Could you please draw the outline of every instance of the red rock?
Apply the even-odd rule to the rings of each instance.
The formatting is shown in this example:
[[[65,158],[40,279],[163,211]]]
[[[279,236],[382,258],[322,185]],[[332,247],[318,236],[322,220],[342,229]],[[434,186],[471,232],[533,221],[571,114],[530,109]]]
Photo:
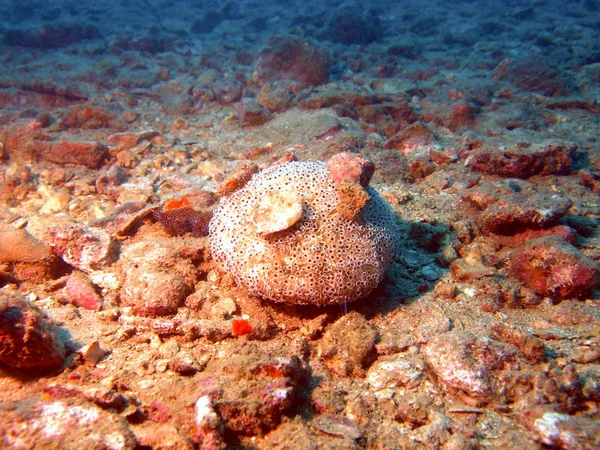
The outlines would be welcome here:
[[[83,272],[74,271],[68,279],[66,284],[65,291],[68,301],[75,306],[97,311],[101,309],[102,305],[102,299],[97,292],[96,289],[87,276]]]
[[[550,236],[532,240],[512,253],[510,259],[510,270],[513,275],[538,294],[558,299],[564,299],[582,296],[600,283],[600,264],[588,258],[567,242],[557,236]]]
[[[267,46],[260,51],[254,68],[253,81],[261,86],[266,83],[285,79],[298,81],[303,86],[312,86],[327,83],[329,75],[329,60],[316,45],[307,40],[302,40],[294,37],[278,38],[271,38]]]
[[[54,326],[38,307],[19,295],[3,289],[0,293],[0,362],[14,368],[25,369],[37,368],[46,370],[55,369],[61,366],[65,357],[65,347],[58,337]]]
[[[124,129],[126,128],[125,124],[111,113],[102,108],[85,106],[86,105],[78,105],[68,109],[66,116],[61,120],[59,128],[62,129],[90,129],[109,128]]]
[[[556,70],[552,68],[543,60],[539,58],[530,58],[519,61],[508,59],[504,60],[497,66],[492,75],[495,79],[509,82],[516,86],[521,90],[534,92],[549,96],[553,96],[565,94],[565,84],[564,80],[560,78]]]
[[[43,142],[36,142],[36,150],[42,157],[48,161],[64,165],[74,164],[79,165],[84,165],[90,168],[98,168],[104,163],[108,155],[106,146],[96,142],[79,142],[57,141],[45,141]]]
[[[385,142],[384,146],[387,150],[393,148],[401,151],[402,154],[407,154],[419,149],[425,149],[430,148],[437,143],[434,133],[426,125],[421,122],[417,122],[408,126],[400,131],[395,135]]]
[[[493,232],[503,234],[511,234],[526,228],[545,228],[554,224],[563,217],[572,205],[570,199],[542,194],[533,194],[515,193],[501,196],[481,213],[481,217],[484,227]]]
[[[240,107],[240,111],[238,114],[240,120],[244,126],[257,126],[262,125],[271,119],[271,115],[269,110],[263,107],[253,98],[244,98],[241,103]]]
[[[515,145],[505,149],[488,148],[482,147],[475,149],[467,159],[467,166],[476,171],[509,178],[520,178],[525,179],[535,175],[565,174],[571,169],[573,156],[578,146],[568,142],[543,141],[539,143],[524,143]]]
[[[342,152],[333,156],[327,161],[326,166],[331,173],[332,178],[339,183],[344,181],[348,181],[361,184],[363,187],[367,187],[375,171],[375,167],[373,163],[359,155],[346,152]]]

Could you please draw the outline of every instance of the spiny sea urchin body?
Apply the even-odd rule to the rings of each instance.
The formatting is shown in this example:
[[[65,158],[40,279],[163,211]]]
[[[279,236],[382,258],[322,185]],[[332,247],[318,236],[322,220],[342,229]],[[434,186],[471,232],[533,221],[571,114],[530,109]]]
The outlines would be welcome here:
[[[325,164],[317,162],[290,162],[282,165],[271,167],[257,174],[241,189],[222,199],[215,211],[209,226],[209,237],[213,259],[221,269],[232,274],[235,280],[255,295],[282,303],[324,305],[356,300],[367,295],[379,284],[393,259],[398,241],[399,227],[389,207],[373,188],[353,183],[335,181]]]

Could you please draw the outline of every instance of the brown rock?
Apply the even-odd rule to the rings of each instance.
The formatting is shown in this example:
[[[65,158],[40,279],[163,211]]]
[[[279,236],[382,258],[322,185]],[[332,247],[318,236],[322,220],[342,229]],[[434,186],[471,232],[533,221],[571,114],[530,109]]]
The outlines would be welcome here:
[[[324,360],[330,371],[341,376],[364,376],[364,370],[375,358],[375,345],[377,338],[377,333],[373,326],[359,313],[352,311],[328,327],[319,346],[319,354]]]

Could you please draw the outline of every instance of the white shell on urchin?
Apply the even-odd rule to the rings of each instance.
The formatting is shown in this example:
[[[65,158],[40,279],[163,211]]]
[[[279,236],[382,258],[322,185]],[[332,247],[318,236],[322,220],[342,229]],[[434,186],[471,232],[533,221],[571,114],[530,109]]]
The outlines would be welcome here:
[[[255,175],[244,187],[221,200],[209,225],[209,235],[212,257],[220,269],[231,274],[237,283],[260,297],[289,304],[307,304],[324,305],[356,300],[369,294],[379,283],[392,262],[398,245],[399,228],[391,209],[372,187],[364,188],[370,198],[355,218],[349,219],[340,214],[336,184],[324,163],[312,162],[292,162],[269,168]]]
[[[290,190],[284,190],[271,192],[260,198],[253,214],[253,219],[256,232],[260,235],[265,235],[284,230],[289,228],[301,219],[302,215],[302,203],[297,193]]]

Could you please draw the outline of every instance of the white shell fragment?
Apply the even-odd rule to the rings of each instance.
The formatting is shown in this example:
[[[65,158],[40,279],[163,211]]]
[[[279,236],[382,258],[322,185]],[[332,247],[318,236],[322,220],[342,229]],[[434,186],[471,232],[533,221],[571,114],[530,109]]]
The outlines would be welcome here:
[[[286,190],[272,192],[266,195],[259,200],[256,210],[253,215],[253,219],[256,229],[257,234],[261,235],[265,235],[288,229],[297,222],[302,216],[303,209],[301,200],[296,192]]]

